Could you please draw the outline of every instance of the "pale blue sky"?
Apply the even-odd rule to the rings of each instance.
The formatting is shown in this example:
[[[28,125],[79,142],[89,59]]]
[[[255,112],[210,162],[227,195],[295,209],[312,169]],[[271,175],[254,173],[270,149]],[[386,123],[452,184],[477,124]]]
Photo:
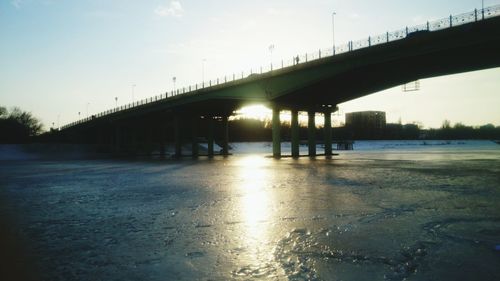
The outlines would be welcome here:
[[[269,45],[274,44],[273,59],[284,58],[332,46],[332,27],[331,12],[335,11],[335,41],[339,44],[377,34],[472,10],[481,6],[481,1],[434,0],[404,1],[399,0],[301,1],[284,0],[280,1],[228,1],[224,0],[202,1],[187,0],[173,1],[92,0],[84,1],[40,0],[1,0],[0,8],[0,105],[22,107],[40,117],[47,127],[59,119],[60,125],[76,120],[80,111],[84,118],[88,104],[89,115],[115,106],[114,98],[118,96],[118,105],[131,102],[133,85],[136,100],[162,93],[173,88],[172,76],[177,77],[176,87],[200,82],[202,78],[202,60],[206,59],[204,77],[209,80],[270,62]],[[387,112],[388,121],[395,122],[400,118],[404,122],[420,121],[426,126],[438,127],[445,118],[470,125],[490,123],[500,125],[500,68],[490,70],[431,79],[421,81],[421,91],[404,94],[399,87],[340,105],[341,112],[364,110],[382,110]],[[500,0],[485,0],[485,6],[499,5]]]

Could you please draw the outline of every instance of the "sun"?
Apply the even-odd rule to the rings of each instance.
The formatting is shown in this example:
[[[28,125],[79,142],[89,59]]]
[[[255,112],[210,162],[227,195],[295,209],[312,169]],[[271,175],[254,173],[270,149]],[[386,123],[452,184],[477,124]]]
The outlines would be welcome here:
[[[260,121],[271,119],[272,114],[272,110],[268,108],[263,105],[250,105],[252,106],[247,106],[240,109],[236,111],[236,114],[237,118],[242,119],[253,119],[262,120]]]

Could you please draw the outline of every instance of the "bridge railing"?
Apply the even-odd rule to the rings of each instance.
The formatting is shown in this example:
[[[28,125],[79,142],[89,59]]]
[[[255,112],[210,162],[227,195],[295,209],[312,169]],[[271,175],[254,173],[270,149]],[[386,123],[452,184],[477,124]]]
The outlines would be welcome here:
[[[270,72],[276,70],[291,67],[295,65],[356,50],[403,39],[415,32],[424,31],[436,31],[464,24],[475,22],[494,17],[500,16],[500,4],[482,9],[476,9],[473,11],[432,21],[398,30],[378,35],[355,41],[350,41],[344,44],[336,45],[332,48],[319,49],[318,51],[298,55],[291,58],[274,61],[266,65],[252,68],[248,70],[223,76],[185,87],[174,89],[158,95],[128,104],[122,105],[73,122],[61,127],[63,129],[108,115],[124,111],[174,97],[180,95],[189,94],[193,94],[201,90],[224,84],[246,79],[251,78],[253,74],[261,74]]]

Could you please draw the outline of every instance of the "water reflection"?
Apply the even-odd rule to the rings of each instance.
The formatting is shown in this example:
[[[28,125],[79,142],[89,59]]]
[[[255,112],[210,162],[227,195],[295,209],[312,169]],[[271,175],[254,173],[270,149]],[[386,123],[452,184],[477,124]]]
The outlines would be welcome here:
[[[272,160],[259,156],[248,156],[237,161],[237,175],[239,179],[237,188],[240,194],[240,199],[236,208],[239,212],[239,216],[242,223],[240,244],[246,249],[245,254],[241,256],[243,266],[236,271],[234,275],[245,277],[270,276],[274,274],[275,268],[272,264],[273,256],[273,243],[270,238],[271,229],[273,218],[273,208],[274,196],[272,192],[272,181],[271,168]]]
[[[240,184],[239,188],[242,193],[241,210],[241,218],[250,229],[252,233],[261,229],[255,226],[266,221],[269,216],[269,195],[266,189],[269,179],[269,174],[266,168],[268,165],[265,158],[256,156],[250,156],[244,158],[238,162],[238,173],[240,180]],[[260,236],[257,232],[255,236]]]

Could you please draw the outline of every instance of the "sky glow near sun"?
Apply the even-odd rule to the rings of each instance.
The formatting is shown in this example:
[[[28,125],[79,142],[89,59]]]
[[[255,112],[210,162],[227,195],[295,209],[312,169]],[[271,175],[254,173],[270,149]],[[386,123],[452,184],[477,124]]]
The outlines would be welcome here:
[[[247,106],[240,109],[235,112],[236,116],[240,116],[243,118],[248,118],[255,119],[263,121],[265,120],[269,120],[269,119],[272,114],[272,110],[268,108],[263,105],[250,105],[252,106]]]
[[[0,36],[5,43],[0,45],[0,105],[9,107],[18,106],[41,118],[47,127],[58,120],[60,125],[121,105],[160,94],[173,89],[233,74],[252,69],[308,52],[312,52],[332,46],[333,28],[336,45],[374,35],[473,10],[481,7],[481,1],[449,0],[396,1],[392,0],[370,1],[327,1],[323,0],[307,1],[276,0],[234,1],[225,0],[203,1],[188,0],[132,1],[72,1],[16,0],[0,2]],[[421,122],[426,127],[439,127],[444,119],[469,125],[493,124],[500,125],[500,79],[500,68],[422,80],[420,92],[404,93],[397,87],[339,105],[340,111],[333,118],[334,125],[342,124],[344,113],[365,110],[386,110],[388,122]],[[266,113],[261,107],[247,113],[260,120]],[[485,6],[500,5],[500,0],[485,1]],[[332,11],[337,14],[332,25]],[[280,119],[286,120],[288,114],[284,113]]]
[[[254,119],[262,121],[266,121],[270,122],[272,119],[272,110],[264,105],[252,105],[243,107],[235,112],[234,119]],[[298,120],[300,126],[306,126],[308,122],[308,117],[306,112],[299,111]],[[280,122],[291,122],[291,112],[285,110],[280,112]],[[324,122],[322,114],[318,113],[315,119],[316,126],[322,126]],[[332,120],[337,122],[337,126],[341,124],[341,120],[343,120],[343,116],[338,116],[340,115],[334,113],[332,116]]]

